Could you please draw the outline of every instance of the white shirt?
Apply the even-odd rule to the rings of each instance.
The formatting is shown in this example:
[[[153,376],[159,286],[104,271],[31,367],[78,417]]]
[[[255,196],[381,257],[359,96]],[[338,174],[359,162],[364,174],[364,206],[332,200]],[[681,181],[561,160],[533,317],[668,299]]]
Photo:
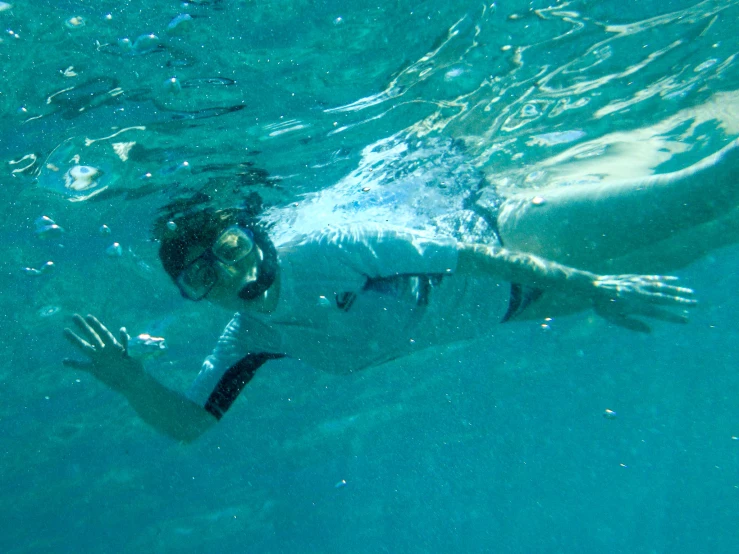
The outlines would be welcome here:
[[[227,326],[213,352],[206,360],[188,396],[203,406],[227,371],[247,355],[264,353],[283,354],[329,372],[346,373],[382,363],[427,347],[490,334],[490,328],[501,320],[506,311],[509,298],[509,284],[490,279],[470,278],[455,274],[458,253],[456,240],[393,227],[366,224],[304,235],[277,246],[280,279],[279,300],[271,313],[237,313]]]

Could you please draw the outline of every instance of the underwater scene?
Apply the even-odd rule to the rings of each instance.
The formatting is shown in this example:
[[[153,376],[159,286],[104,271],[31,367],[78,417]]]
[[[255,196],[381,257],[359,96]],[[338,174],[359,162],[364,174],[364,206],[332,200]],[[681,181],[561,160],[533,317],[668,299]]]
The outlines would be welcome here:
[[[0,551],[13,554],[51,552],[443,553],[739,553],[739,325],[739,271],[739,0],[508,0],[260,1],[252,0],[13,0],[0,3],[0,334],[0,477]],[[381,262],[400,269],[453,248],[458,274],[473,266],[458,304],[448,296],[451,268],[367,273],[355,291],[317,296],[309,310],[330,310],[338,326],[312,329],[294,319],[275,321],[297,337],[249,354],[213,382],[200,403],[191,392],[221,353],[211,354],[234,313],[258,304],[254,319],[241,319],[247,339],[271,332],[270,311],[293,292],[312,288],[288,279],[331,266],[323,255],[296,254],[313,231],[329,229],[337,240],[357,240],[356,225],[407,230],[415,238],[410,258],[396,253]],[[175,262],[160,253],[184,227],[178,218],[239,208],[264,226],[252,233],[242,220]],[[247,261],[254,268],[230,302],[217,300]],[[493,286],[475,254],[504,261]],[[182,431],[192,410],[208,422],[196,432]],[[577,275],[599,290],[578,297]],[[105,374],[103,364],[126,364],[128,373]],[[395,293],[413,299],[397,317]],[[405,318],[417,318],[421,326],[410,331]],[[382,257],[381,243],[366,256]]]

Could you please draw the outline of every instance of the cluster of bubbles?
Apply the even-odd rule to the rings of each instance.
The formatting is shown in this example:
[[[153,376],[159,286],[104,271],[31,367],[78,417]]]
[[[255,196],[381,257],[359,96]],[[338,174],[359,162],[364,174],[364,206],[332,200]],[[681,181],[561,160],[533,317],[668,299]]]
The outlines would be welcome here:
[[[127,37],[119,39],[116,44],[112,47],[111,51],[119,55],[130,56],[137,56],[149,54],[163,49],[164,45],[159,36],[153,33],[148,33],[139,36],[133,40]],[[168,36],[177,37],[184,36],[190,33],[193,28],[193,19],[191,15],[184,13],[176,16],[167,24],[165,31]],[[167,79],[163,83],[163,90],[172,94],[178,94],[182,89],[182,85],[179,79],[173,76]]]
[[[55,239],[60,237],[64,234],[65,230],[50,218],[47,216],[40,216],[35,222],[35,235],[42,239]],[[54,262],[49,260],[37,268],[28,266],[20,270],[27,275],[38,276],[45,274],[51,271],[55,268]]]
[[[120,38],[115,44],[107,45],[106,49],[109,53],[126,56],[137,56],[149,54],[164,49],[164,44],[158,35],[153,33],[146,33],[140,35],[134,39],[127,37]],[[176,16],[169,22],[165,29],[166,34],[173,37],[186,35],[191,32],[193,25],[193,17],[185,13]],[[84,26],[84,19],[79,16],[74,16],[67,20],[65,24],[69,28],[74,28]],[[106,14],[105,19],[112,20],[112,14]]]
[[[25,267],[21,269],[25,274],[33,276],[37,276],[42,275],[51,271],[56,267],[53,261],[47,261],[39,268],[29,267]]]
[[[130,338],[128,343],[129,353],[133,356],[145,358],[161,355],[168,349],[165,338],[142,333]],[[51,218],[45,214],[35,220],[35,235],[41,239],[58,239],[64,235],[66,231]],[[53,261],[47,261],[39,267],[22,267],[22,272],[27,275],[38,276],[48,273],[54,269],[55,265]],[[61,311],[61,306],[49,304],[38,309],[37,313],[40,318],[48,318],[55,315]],[[116,258],[123,256],[123,248],[119,242],[114,242],[105,249],[105,254],[110,257]],[[112,235],[112,231],[107,224],[102,224],[98,231],[101,237],[108,237]],[[173,229],[175,224],[170,222]]]
[[[106,248],[105,252],[107,256],[112,257],[121,257],[123,254],[123,250],[119,242],[114,242]],[[99,228],[99,234],[102,236],[110,236],[112,232],[108,225],[104,224]]]
[[[105,249],[105,253],[107,256],[115,258],[123,256],[123,251],[122,247],[119,242],[114,242]],[[99,232],[101,236],[109,236],[111,233],[111,229],[106,225],[104,224],[100,227]]]
[[[42,215],[34,221],[35,229],[34,233],[39,239],[46,240],[55,240],[60,238],[66,233],[65,229],[56,223],[53,219],[46,215]],[[28,275],[39,276],[47,273],[54,269],[55,265],[53,261],[47,261],[38,268],[32,267],[23,267],[22,272]],[[122,246],[118,242],[114,242],[106,248],[105,253],[110,257],[121,257],[123,254]],[[98,229],[101,236],[110,236],[112,232],[108,225],[104,224]]]
[[[61,226],[57,225],[55,221],[46,215],[43,215],[36,220],[35,223],[36,228],[35,233],[38,238],[45,239],[55,239],[60,237],[66,232]]]
[[[168,348],[165,338],[151,335],[147,333],[142,333],[129,339],[128,347],[130,355],[142,358],[156,357],[166,352]],[[66,231],[46,214],[35,220],[35,235],[41,239],[58,239],[64,235]],[[53,261],[47,261],[39,267],[25,267],[21,269],[24,274],[32,276],[40,276],[48,273],[54,269],[55,265]],[[49,318],[59,313],[61,309],[59,305],[47,304],[38,309],[37,314],[39,318]],[[123,249],[119,242],[114,242],[105,249],[105,255],[113,258],[122,257]],[[98,233],[103,237],[108,237],[112,235],[112,231],[106,223],[99,227]]]

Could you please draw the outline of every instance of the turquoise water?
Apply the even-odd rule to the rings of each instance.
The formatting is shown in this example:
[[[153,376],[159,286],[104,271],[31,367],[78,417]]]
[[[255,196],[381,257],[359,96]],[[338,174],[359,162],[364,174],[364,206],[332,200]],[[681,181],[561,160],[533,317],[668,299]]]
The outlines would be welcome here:
[[[614,328],[591,314],[500,326],[493,341],[443,348],[350,376],[333,376],[284,360],[263,368],[218,426],[192,446],[179,445],[144,426],[123,399],[85,375],[62,368],[60,358],[74,355],[60,334],[73,312],[93,313],[113,326],[165,336],[170,348],[146,367],[173,388],[186,389],[230,315],[215,307],[184,302],[159,266],[149,230],[162,205],[202,190],[224,205],[257,191],[268,205],[292,202],[337,182],[389,184],[419,161],[396,156],[398,146],[453,139],[472,165],[505,191],[557,182],[615,178],[679,169],[715,151],[739,134],[738,2],[440,2],[263,2],[220,0],[197,2],[38,2],[0,3],[0,197],[2,252],[0,263],[0,378],[4,399],[0,411],[0,549],[4,552],[710,552],[739,552],[739,439],[735,268],[739,252],[729,245],[679,272],[701,301],[687,326],[657,325],[649,336]],[[86,190],[69,191],[63,177],[76,164],[100,171]],[[35,222],[45,215],[66,232],[42,237]]]

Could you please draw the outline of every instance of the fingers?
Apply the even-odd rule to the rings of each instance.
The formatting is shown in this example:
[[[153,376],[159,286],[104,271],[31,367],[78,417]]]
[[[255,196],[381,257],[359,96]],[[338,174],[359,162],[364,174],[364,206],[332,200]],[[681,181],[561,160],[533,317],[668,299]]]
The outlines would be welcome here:
[[[696,299],[675,294],[671,294],[672,290],[667,292],[658,292],[648,293],[645,297],[646,300],[652,304],[661,305],[673,305],[678,304],[688,306],[692,306],[698,304]]]
[[[121,339],[125,346],[121,345],[112,334],[98,319],[89,314],[84,319],[78,314],[73,315],[74,322],[81,332],[79,334],[66,327],[64,331],[64,336],[73,346],[89,357],[94,361],[98,360],[102,356],[107,356],[113,353],[127,353],[128,338],[123,328],[121,331]]]
[[[120,342],[122,346],[125,353],[127,354],[128,352],[128,348],[129,338],[130,338],[125,327],[121,327],[119,331],[120,338]]]
[[[673,308],[682,307],[689,308],[697,305],[697,301],[694,299],[688,299],[666,295],[652,295],[647,298],[647,302],[652,305],[656,306],[675,307]]]
[[[81,338],[77,335],[69,328],[64,328],[64,336],[72,345],[88,355],[94,352],[94,347],[89,343]]]
[[[620,275],[607,277],[600,283],[604,288],[615,292],[615,297],[621,299],[638,299],[655,305],[680,305],[691,306],[698,303],[694,298],[694,291],[689,288],[672,285],[667,283],[678,279],[673,276],[645,275]]]
[[[89,314],[85,317],[85,321],[94,332],[101,340],[104,346],[119,346],[119,345],[112,333],[96,318]]]
[[[667,276],[659,275],[648,275],[630,274],[618,276],[627,279],[634,281],[649,281],[658,282],[675,281],[679,279],[679,278],[675,276],[665,275]]]
[[[663,291],[663,294],[667,295],[687,301],[691,303],[696,303],[697,301],[693,298],[695,293],[692,289],[681,287],[665,286],[660,288],[657,292]]]
[[[669,296],[691,300],[695,293],[693,289],[666,284],[664,281],[669,279],[664,277],[655,282],[639,286],[641,291],[656,295]],[[669,280],[674,280],[674,277],[670,277]]]
[[[85,319],[84,319],[78,314],[73,315],[73,321],[77,327],[81,330],[84,336],[88,339],[89,343],[93,348],[98,347],[102,348],[104,344],[101,338],[88,323]]]

